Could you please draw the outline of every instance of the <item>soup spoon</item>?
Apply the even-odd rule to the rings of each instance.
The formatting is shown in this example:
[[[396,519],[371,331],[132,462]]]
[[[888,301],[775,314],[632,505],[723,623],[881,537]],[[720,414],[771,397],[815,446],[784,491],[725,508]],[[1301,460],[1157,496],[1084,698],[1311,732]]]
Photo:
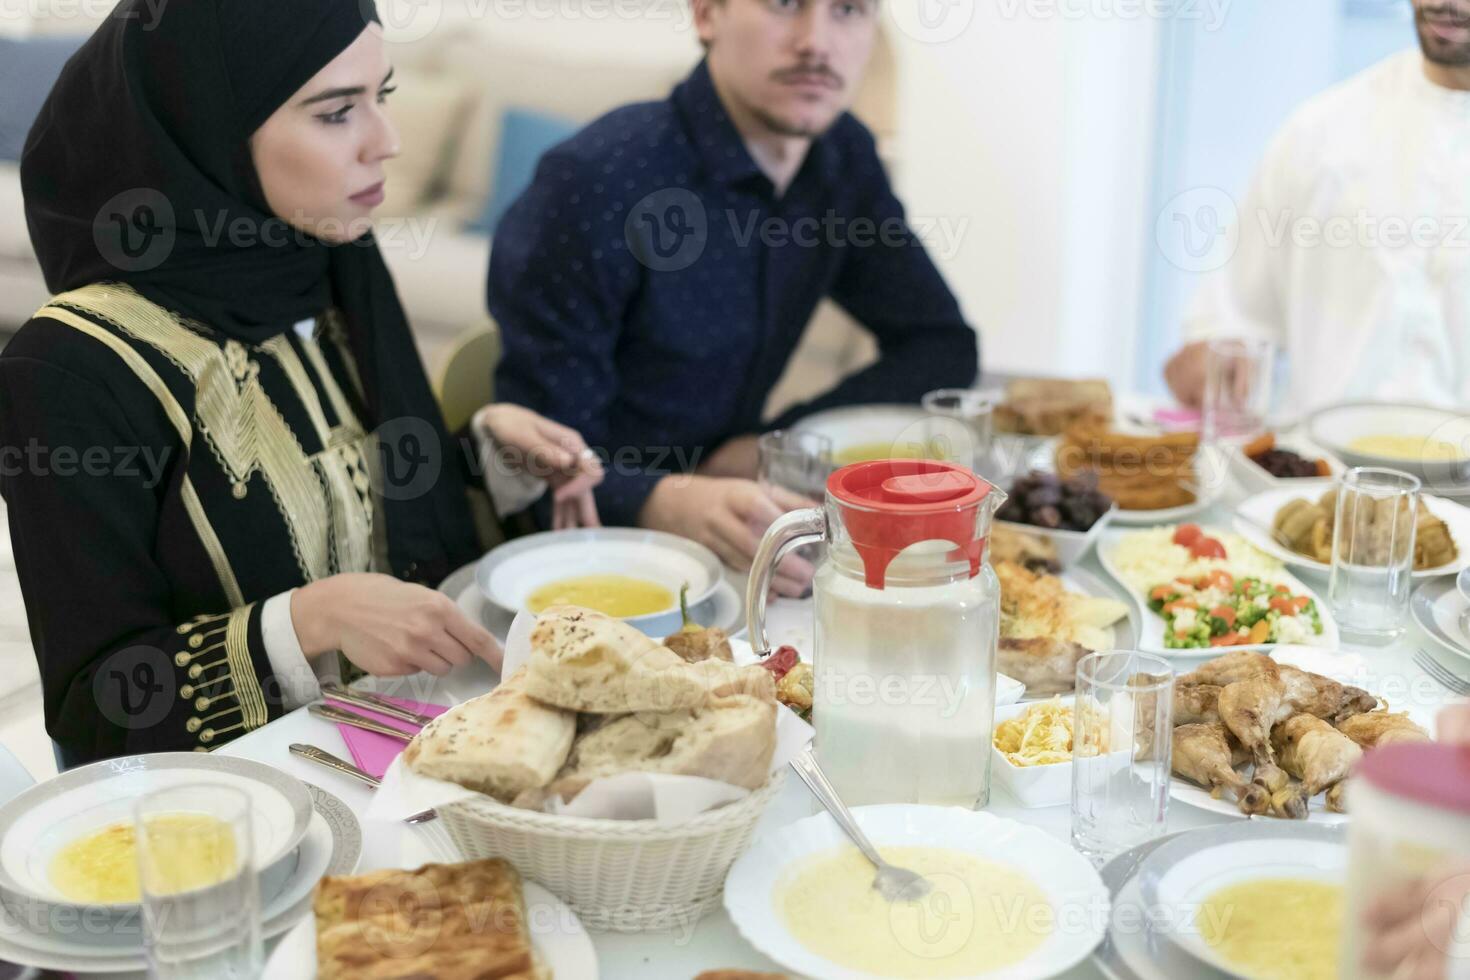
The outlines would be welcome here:
[[[813,794],[862,853],[878,869],[873,885],[886,901],[915,901],[924,897],[932,890],[932,883],[916,872],[890,864],[883,859],[862,830],[816,761],[812,751],[809,747],[791,761],[791,766]]]

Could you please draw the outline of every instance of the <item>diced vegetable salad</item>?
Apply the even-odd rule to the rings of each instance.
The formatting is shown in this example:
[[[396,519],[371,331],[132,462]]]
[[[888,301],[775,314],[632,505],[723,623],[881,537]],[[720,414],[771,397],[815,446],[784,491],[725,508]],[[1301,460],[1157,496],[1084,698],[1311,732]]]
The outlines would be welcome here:
[[[1199,648],[1301,642],[1324,631],[1318,610],[1310,597],[1293,595],[1286,586],[1272,584],[1255,577],[1233,578],[1229,573],[1217,570],[1192,581],[1180,579],[1154,587],[1149,594],[1149,607],[1165,619],[1165,647],[1170,648]]]

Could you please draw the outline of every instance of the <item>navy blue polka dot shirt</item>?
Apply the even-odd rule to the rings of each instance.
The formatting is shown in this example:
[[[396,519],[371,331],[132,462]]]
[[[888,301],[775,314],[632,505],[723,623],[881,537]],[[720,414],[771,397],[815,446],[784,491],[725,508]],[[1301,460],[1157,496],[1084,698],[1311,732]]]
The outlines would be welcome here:
[[[849,404],[915,402],[929,389],[973,384],[979,369],[978,342],[890,188],[869,131],[847,113],[814,142],[791,185],[781,197],[748,153],[702,64],[665,101],[631,105],[609,113],[543,155],[531,186],[508,210],[496,229],[488,280],[488,305],[503,334],[504,354],[496,375],[497,398],[531,408],[576,429],[610,464],[596,498],[603,521],[633,526],[653,485],[666,474],[688,471],[729,438],[785,426],[822,409]],[[817,398],[763,423],[762,409],[821,298],[831,296],[876,337],[880,360]]]

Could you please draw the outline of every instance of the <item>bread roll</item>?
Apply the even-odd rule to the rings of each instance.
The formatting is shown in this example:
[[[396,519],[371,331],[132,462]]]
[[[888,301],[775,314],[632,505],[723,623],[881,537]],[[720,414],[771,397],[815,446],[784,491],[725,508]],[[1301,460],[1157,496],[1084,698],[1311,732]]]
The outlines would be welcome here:
[[[534,701],[526,692],[528,668],[524,666],[488,694],[466,701],[441,715],[424,728],[405,749],[404,760],[411,770],[421,775],[453,782],[508,802],[525,790],[545,786],[563,766],[572,745],[576,727],[576,714]]]
[[[629,715],[611,722],[577,739],[563,771],[546,789],[546,793],[571,800],[593,779],[629,771],[655,772],[705,777],[754,790],[767,782],[776,741],[776,707],[773,701],[742,695],[711,700],[699,710]]]
[[[561,605],[542,612],[532,632],[526,691],[534,699],[571,711],[618,714],[646,711],[697,710],[710,699],[741,693],[774,701],[774,683],[768,671],[756,665],[741,667],[715,658],[689,664],[675,652],[621,620],[591,610]]]

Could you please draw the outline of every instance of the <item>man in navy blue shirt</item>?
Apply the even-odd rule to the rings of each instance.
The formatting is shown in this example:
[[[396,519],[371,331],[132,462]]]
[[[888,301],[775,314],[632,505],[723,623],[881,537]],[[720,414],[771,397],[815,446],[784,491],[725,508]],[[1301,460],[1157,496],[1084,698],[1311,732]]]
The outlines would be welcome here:
[[[978,374],[978,340],[939,273],[906,222],[865,127],[847,112],[873,47],[879,0],[693,0],[695,22],[708,56],[666,101],[626,106],[598,120],[542,157],[533,183],[496,228],[487,299],[504,335],[504,357],[497,373],[497,395],[578,429],[605,456],[607,475],[596,496],[606,522],[664,529],[702,541],[735,568],[747,568],[764,526],[800,501],[767,498],[756,485],[755,435],[836,405],[917,401],[927,389],[972,385]],[[877,338],[880,359],[825,394],[766,422],[762,409],[822,297],[831,296]],[[790,559],[776,577],[779,592],[799,592],[811,569]]]

